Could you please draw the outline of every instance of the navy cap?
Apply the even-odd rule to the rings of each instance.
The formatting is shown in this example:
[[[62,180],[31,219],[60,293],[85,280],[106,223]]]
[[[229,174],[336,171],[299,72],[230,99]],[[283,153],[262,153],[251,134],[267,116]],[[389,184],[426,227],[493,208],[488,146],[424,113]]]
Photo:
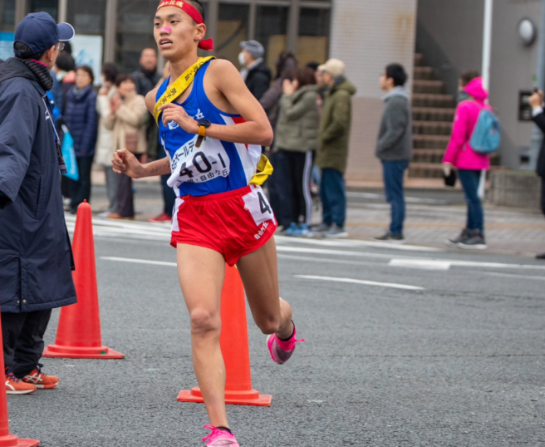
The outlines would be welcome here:
[[[37,54],[46,51],[58,42],[63,42],[71,40],[75,35],[74,29],[70,24],[66,23],[57,24],[55,20],[46,12],[28,14],[19,24],[16,29],[14,41],[23,43],[30,47],[33,54]],[[16,56],[21,56],[16,50],[15,52]]]

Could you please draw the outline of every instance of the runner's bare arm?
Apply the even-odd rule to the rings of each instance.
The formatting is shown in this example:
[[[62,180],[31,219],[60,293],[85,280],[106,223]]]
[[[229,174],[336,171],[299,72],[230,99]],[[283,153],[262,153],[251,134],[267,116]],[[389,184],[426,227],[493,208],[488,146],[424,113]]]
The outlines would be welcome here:
[[[267,116],[263,108],[247,88],[240,74],[232,63],[224,60],[217,60],[211,64],[207,75],[211,76],[212,85],[247,122],[233,126],[212,124],[207,130],[207,136],[212,138],[229,142],[261,145],[266,146],[271,145],[273,138],[273,131]],[[164,122],[174,121],[189,133],[198,134],[198,123],[185,112],[183,108],[172,104],[168,104],[162,107]]]
[[[171,174],[170,161],[166,158],[142,165],[135,156],[124,148],[115,152],[112,161],[113,171],[119,174],[123,173],[132,178],[141,178],[160,175]],[[152,114],[155,106],[155,100],[157,89],[155,89],[148,93],[145,99],[147,108]]]
[[[165,158],[145,164],[141,164],[135,156],[126,149],[122,149],[115,152],[112,161],[113,170],[118,174],[125,174],[132,178],[138,179],[153,176],[163,175],[171,173],[170,162],[168,158]]]
[[[145,98],[146,105],[150,113],[153,115],[154,111],[154,108],[156,104],[156,96],[158,91],[158,87],[148,93]]]

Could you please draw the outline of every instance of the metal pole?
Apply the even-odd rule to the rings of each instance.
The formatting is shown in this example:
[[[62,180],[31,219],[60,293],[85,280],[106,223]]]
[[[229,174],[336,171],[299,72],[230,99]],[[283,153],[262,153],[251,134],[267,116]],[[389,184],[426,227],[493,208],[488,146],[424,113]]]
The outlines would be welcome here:
[[[28,8],[27,0],[16,0],[15,22],[15,26],[17,26],[23,19],[27,14]]]
[[[287,40],[287,49],[292,50],[296,55],[297,51],[298,35],[299,30],[300,8],[300,0],[292,0],[289,15],[288,31]]]
[[[545,0],[542,0],[541,19],[541,25],[539,31],[538,61],[536,75],[536,87],[542,90],[545,90]],[[530,164],[529,169],[533,170],[536,168],[538,156],[543,139],[543,133],[535,124],[532,133],[532,137],[530,157]]]
[[[483,85],[485,89],[489,90],[490,86],[490,64],[491,58],[492,36],[493,10],[493,0],[485,0],[484,19],[483,55],[482,68]]]
[[[116,37],[117,27],[117,0],[107,0],[106,9],[105,43],[104,48],[105,48],[104,61],[107,62],[115,62],[115,51],[117,39]]]
[[[68,0],[59,0],[58,9],[58,20],[60,23],[67,22],[67,16]]]

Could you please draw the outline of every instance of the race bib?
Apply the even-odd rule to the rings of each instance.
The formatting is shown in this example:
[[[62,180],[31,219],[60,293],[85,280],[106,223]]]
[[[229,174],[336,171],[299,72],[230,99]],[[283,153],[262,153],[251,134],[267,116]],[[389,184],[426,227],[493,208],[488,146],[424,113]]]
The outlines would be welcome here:
[[[257,226],[258,226],[267,221],[274,220],[274,215],[271,207],[261,187],[257,186],[252,186],[252,192],[242,197],[245,203],[245,207],[251,214]]]
[[[194,147],[198,138],[197,134],[193,139],[189,141],[176,151],[171,160],[171,175],[167,183],[171,187],[178,187],[183,183],[203,183],[221,177],[227,177],[230,172],[230,160],[222,144],[219,140],[208,138],[203,142],[199,148]]]

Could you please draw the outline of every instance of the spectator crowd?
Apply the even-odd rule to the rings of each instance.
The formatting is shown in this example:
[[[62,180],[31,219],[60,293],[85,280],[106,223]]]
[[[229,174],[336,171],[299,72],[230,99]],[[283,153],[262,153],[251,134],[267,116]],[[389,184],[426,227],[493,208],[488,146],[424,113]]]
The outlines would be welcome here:
[[[347,237],[345,183],[352,115],[352,98],[357,90],[346,76],[345,64],[338,59],[300,64],[295,54],[285,50],[278,55],[273,72],[265,62],[265,49],[261,43],[253,40],[242,42],[238,59],[241,74],[248,88],[265,110],[275,132],[274,144],[263,149],[271,161],[275,171],[266,184],[281,234],[296,237]],[[91,200],[91,171],[93,164],[102,168],[106,180],[108,209],[99,216],[112,219],[135,219],[134,188],[129,177],[113,173],[111,162],[113,152],[126,147],[143,162],[167,156],[158,138],[157,128],[145,107],[144,96],[170,76],[168,66],[160,72],[156,50],[148,47],[141,52],[139,69],[132,74],[122,73],[115,64],[105,63],[98,84],[90,67],[76,66],[68,43],[57,59],[53,72],[54,84],[50,97],[55,101],[57,130],[62,139],[66,130],[71,134],[79,176],[78,180],[62,179],[62,190],[67,211],[75,213],[80,202]],[[469,249],[486,249],[482,190],[490,164],[489,155],[471,146],[483,110],[493,111],[487,102],[488,94],[477,71],[469,71],[461,74],[458,104],[452,134],[443,161],[446,183],[460,179],[467,203],[467,223],[458,236],[446,241],[447,245]],[[406,212],[403,182],[413,154],[413,143],[410,92],[405,86],[409,76],[402,65],[393,63],[385,67],[379,81],[385,104],[376,145],[376,156],[382,164],[385,195],[391,209],[391,223],[385,234],[375,237],[380,242],[403,243]],[[170,222],[175,199],[173,191],[167,185],[168,175],[161,178],[163,207],[159,215],[149,220],[155,222]],[[535,120],[540,125],[541,98],[539,91],[533,98]],[[320,223],[313,226],[312,211],[322,208]]]

